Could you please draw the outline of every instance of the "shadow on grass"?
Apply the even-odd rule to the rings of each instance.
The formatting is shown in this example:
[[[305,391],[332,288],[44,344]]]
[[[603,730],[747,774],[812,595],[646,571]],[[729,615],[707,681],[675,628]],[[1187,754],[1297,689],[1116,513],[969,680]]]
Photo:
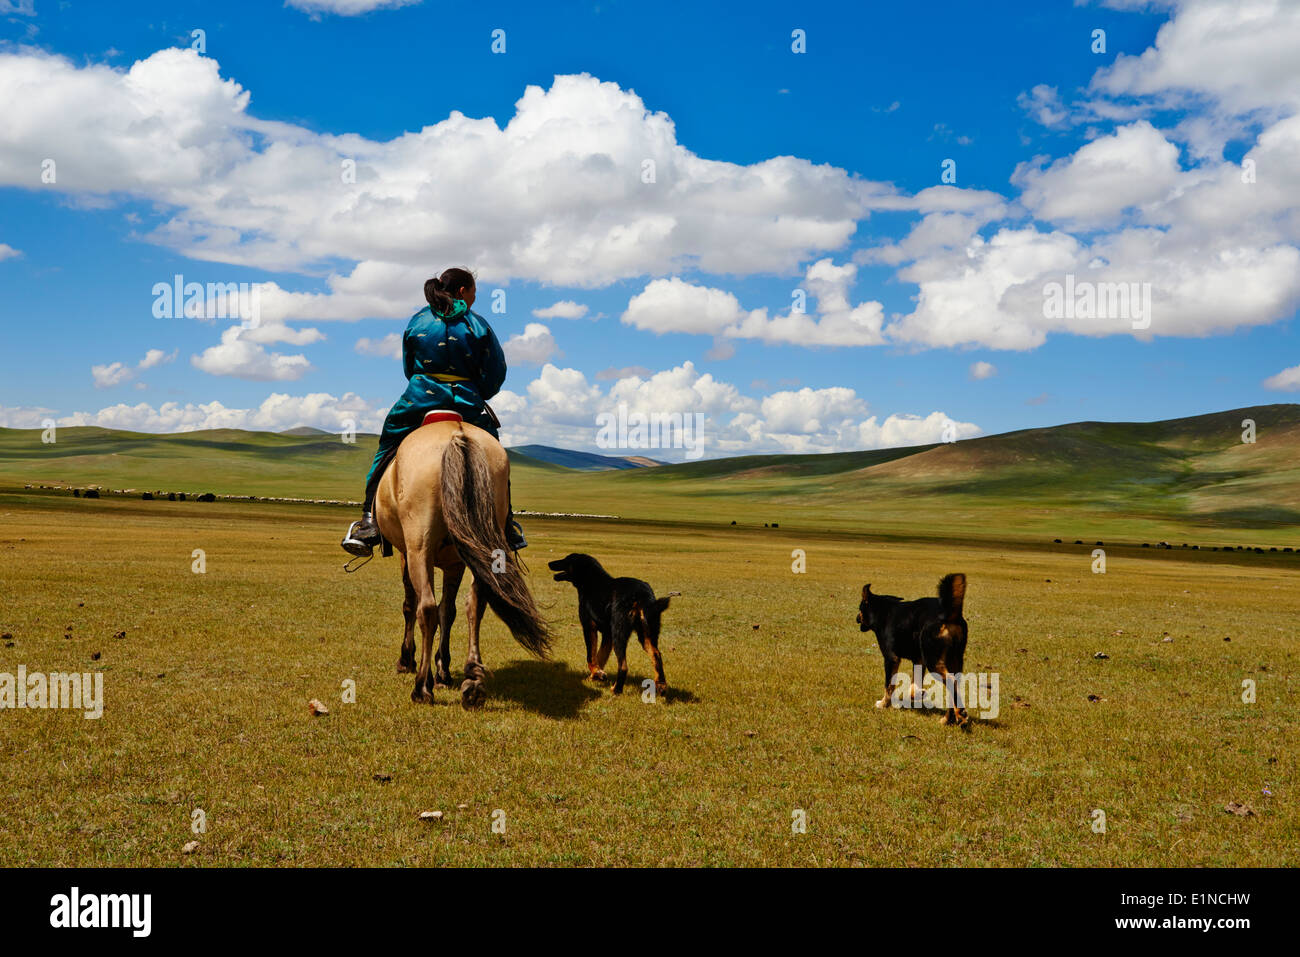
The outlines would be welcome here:
[[[946,707],[896,707],[888,710],[907,712],[914,715],[916,719],[930,720],[941,725],[943,716],[947,711]],[[996,718],[992,719],[984,718],[973,712],[969,712],[970,721],[965,725],[961,726],[956,729],[968,733],[980,728],[1000,730],[1004,729],[1008,726],[1001,720]],[[900,740],[922,740],[915,735],[905,733]]]
[[[676,688],[670,685],[662,696],[667,703],[697,703],[700,699],[690,691],[682,688]]]
[[[575,670],[562,663],[518,659],[492,671],[487,683],[488,697],[517,702],[528,711],[555,719],[571,719],[576,717],[587,704],[609,694],[613,675],[604,685],[590,682],[586,671]],[[670,686],[662,696],[665,703],[696,703],[699,699],[692,691]],[[623,697],[640,697],[640,680],[629,676]]]
[[[513,701],[521,705],[525,710],[554,719],[571,719],[576,717],[585,705],[601,697],[603,690],[587,681],[586,673],[572,669],[563,663],[531,660],[517,660],[492,670],[487,682],[487,690],[490,698]]]

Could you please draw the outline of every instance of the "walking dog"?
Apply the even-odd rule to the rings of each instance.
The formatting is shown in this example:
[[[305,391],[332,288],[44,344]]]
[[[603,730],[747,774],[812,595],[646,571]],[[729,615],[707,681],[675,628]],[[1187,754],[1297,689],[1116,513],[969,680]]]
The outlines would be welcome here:
[[[920,667],[922,678],[927,673],[934,673],[943,681],[950,697],[949,708],[942,722],[965,726],[969,719],[962,704],[957,676],[961,674],[968,632],[967,624],[962,614],[966,582],[964,574],[948,574],[938,584],[938,596],[907,601],[895,596],[872,594],[870,584],[864,585],[857,619],[861,632],[874,631],[884,660],[885,694],[876,704],[877,708],[890,708],[892,688],[900,659],[904,657]],[[913,682],[908,695],[914,695],[918,690]]]
[[[595,558],[582,553],[573,553],[549,563],[555,581],[569,581],[577,588],[579,600],[578,611],[586,645],[589,674],[593,681],[606,681],[604,668],[612,648],[617,658],[618,671],[612,690],[616,695],[622,692],[627,673],[626,649],[631,632],[635,632],[654,664],[657,693],[666,692],[666,680],[658,644],[662,613],[669,607],[670,597],[656,598],[650,584],[634,578],[615,578],[609,575]],[[597,631],[601,637],[599,650],[596,643]]]

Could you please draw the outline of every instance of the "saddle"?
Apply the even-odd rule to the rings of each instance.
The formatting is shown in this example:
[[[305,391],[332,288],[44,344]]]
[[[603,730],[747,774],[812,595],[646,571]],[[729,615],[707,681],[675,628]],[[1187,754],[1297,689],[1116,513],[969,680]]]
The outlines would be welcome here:
[[[435,410],[425,414],[421,424],[426,425],[438,422],[444,421],[463,422],[463,417],[458,413],[453,411]]]

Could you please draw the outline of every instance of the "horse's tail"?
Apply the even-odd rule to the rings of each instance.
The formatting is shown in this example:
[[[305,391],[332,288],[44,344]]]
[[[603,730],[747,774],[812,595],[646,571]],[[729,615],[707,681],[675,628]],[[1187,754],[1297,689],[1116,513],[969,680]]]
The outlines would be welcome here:
[[[458,552],[486,593],[488,603],[524,648],[541,658],[549,657],[551,639],[547,624],[541,615],[521,571],[516,557],[512,555],[496,516],[493,483],[486,458],[480,446],[468,440],[464,430],[458,430],[444,449],[441,470],[441,495],[443,516]]]

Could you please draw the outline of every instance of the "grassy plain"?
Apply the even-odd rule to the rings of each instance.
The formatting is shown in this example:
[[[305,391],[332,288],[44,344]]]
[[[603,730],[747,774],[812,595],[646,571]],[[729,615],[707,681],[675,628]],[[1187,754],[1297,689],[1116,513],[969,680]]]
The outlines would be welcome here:
[[[928,512],[912,516],[912,529],[864,520],[850,532],[850,508],[827,508],[820,529],[766,500],[781,529],[734,526],[708,497],[650,495],[655,472],[581,475],[536,466],[516,471],[516,497],[549,505],[559,480],[619,489],[623,509],[656,521],[528,520],[533,586],[558,627],[555,661],[530,661],[492,616],[484,629],[489,699],[483,712],[462,712],[457,693],[441,692],[432,708],[409,702],[410,676],[394,674],[401,628],[401,588],[395,559],[345,575],[337,542],[351,511],[327,506],[83,499],[11,488],[0,498],[0,670],[103,672],[106,708],[98,721],[67,711],[0,711],[0,865],[1269,865],[1300,864],[1300,814],[1297,810],[1298,556],[1110,547],[1106,575],[1091,572],[1093,527],[1085,517],[1057,512],[1055,528],[1071,519],[1088,546],[1054,545],[1036,530],[997,542],[999,511],[946,542],[929,535]],[[909,596],[927,595],[947,570],[969,575],[967,671],[998,674],[1000,713],[962,733],[919,711],[878,712],[880,653],[853,622],[860,585]],[[663,653],[671,693],[648,705],[638,691],[649,661],[633,648],[629,691],[619,698],[586,682],[572,586],[551,582],[544,562],[573,550],[596,554],[612,572],[647,578],[660,594],[680,590],[665,618]],[[605,500],[569,485],[568,510],[612,511]],[[182,855],[196,807],[207,816],[197,853]],[[454,674],[465,660],[463,617],[452,642]],[[807,812],[807,833],[791,833],[796,809]],[[356,704],[341,702],[344,680],[356,681]],[[806,574],[792,573],[793,550],[806,552]],[[327,703],[329,716],[308,715],[309,698]],[[1093,833],[1092,811],[1105,811],[1106,833]],[[1229,801],[1250,806],[1253,817],[1226,813]],[[445,812],[434,825],[416,819],[423,809]],[[1241,699],[1245,679],[1258,687],[1253,705]],[[205,573],[193,572],[194,549],[204,550]],[[493,812],[504,812],[505,834],[492,832]]]

